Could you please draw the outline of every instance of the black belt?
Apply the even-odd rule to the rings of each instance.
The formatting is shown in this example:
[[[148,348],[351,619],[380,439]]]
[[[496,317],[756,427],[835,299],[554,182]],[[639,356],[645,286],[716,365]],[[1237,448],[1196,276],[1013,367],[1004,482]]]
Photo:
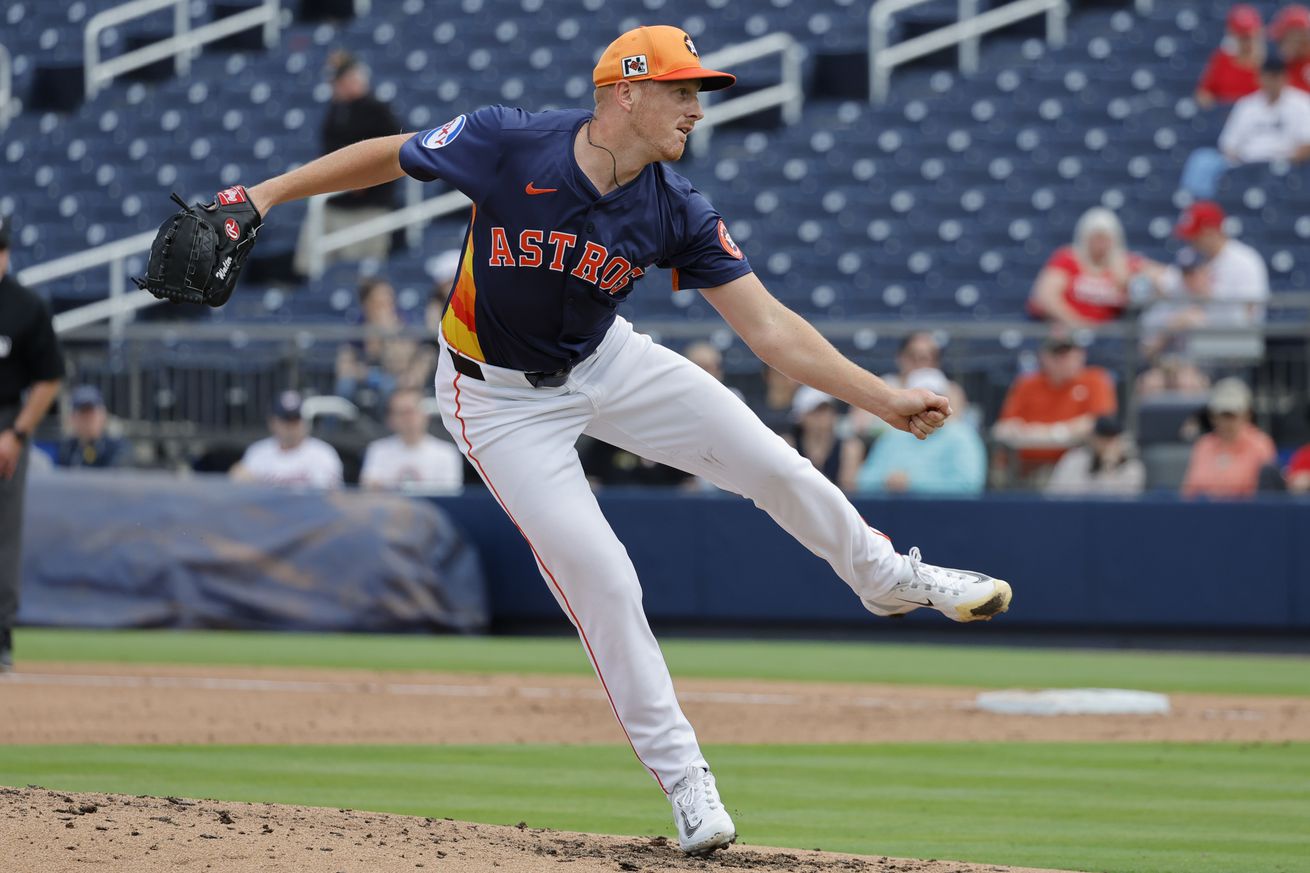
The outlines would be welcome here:
[[[566,384],[571,366],[554,372],[523,372],[523,376],[533,388],[549,388],[560,387]],[[478,363],[449,350],[454,368],[460,373],[470,378],[482,381],[486,381],[481,369]]]

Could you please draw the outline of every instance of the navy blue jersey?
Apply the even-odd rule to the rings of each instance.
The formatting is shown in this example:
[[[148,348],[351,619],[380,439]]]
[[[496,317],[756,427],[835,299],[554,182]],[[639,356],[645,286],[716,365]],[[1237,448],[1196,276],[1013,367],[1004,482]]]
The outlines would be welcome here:
[[[457,278],[441,326],[446,341],[461,354],[493,365],[528,371],[554,371],[575,364],[596,349],[613,320],[618,304],[630,294],[636,281],[651,267],[673,268],[675,287],[704,288],[719,286],[752,271],[714,207],[683,177],[660,164],[647,165],[634,180],[601,197],[577,164],[573,145],[576,134],[592,114],[585,110],[564,110],[533,113],[497,105],[460,116],[438,128],[415,135],[401,147],[400,164],[409,175],[424,181],[443,179],[467,195],[475,204]]]

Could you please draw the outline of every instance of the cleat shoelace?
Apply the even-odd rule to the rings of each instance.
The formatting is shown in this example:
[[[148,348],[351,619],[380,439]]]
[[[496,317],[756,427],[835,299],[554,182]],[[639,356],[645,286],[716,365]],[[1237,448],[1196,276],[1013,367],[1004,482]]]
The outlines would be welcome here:
[[[707,769],[691,767],[684,778],[674,790],[673,801],[691,830],[700,826],[702,818],[699,812],[702,807],[712,810],[718,809],[721,804],[712,775]]]
[[[972,577],[943,568],[934,566],[930,568],[923,564],[919,547],[912,547],[907,555],[911,565],[912,579],[904,586],[909,589],[920,589],[928,591],[937,591],[945,594],[958,596],[964,592],[966,585],[977,580]]]

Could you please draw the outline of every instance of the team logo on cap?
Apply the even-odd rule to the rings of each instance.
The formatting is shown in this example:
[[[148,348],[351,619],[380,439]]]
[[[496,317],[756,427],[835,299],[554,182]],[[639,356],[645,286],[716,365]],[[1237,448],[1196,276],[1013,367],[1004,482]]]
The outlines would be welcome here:
[[[743,259],[744,255],[729,233],[724,221],[721,218],[718,224],[718,232],[719,240],[724,250],[732,257],[739,260]]]
[[[684,33],[684,43],[689,52],[695,57],[699,57],[699,55],[690,36]]]
[[[422,139],[422,145],[429,149],[439,149],[454,141],[466,125],[466,116],[462,114],[438,128],[432,130]]]
[[[626,57],[622,59],[622,69],[624,78],[647,75],[649,71],[647,57],[645,54]]]

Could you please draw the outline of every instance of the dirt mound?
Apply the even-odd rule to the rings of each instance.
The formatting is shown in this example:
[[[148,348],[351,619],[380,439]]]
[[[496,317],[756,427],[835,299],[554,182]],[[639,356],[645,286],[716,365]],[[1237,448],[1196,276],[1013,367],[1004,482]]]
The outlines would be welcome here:
[[[69,793],[33,787],[0,789],[0,856],[15,873],[68,873],[93,869],[139,873],[185,870],[237,873],[296,870],[305,873],[341,873],[424,870],[523,873],[551,870],[585,873],[621,871],[704,871],[716,869],[811,873],[1044,873],[1025,869],[938,861],[901,860],[737,845],[704,861],[686,858],[664,837],[619,837],[477,824],[356,811],[184,799]]]

